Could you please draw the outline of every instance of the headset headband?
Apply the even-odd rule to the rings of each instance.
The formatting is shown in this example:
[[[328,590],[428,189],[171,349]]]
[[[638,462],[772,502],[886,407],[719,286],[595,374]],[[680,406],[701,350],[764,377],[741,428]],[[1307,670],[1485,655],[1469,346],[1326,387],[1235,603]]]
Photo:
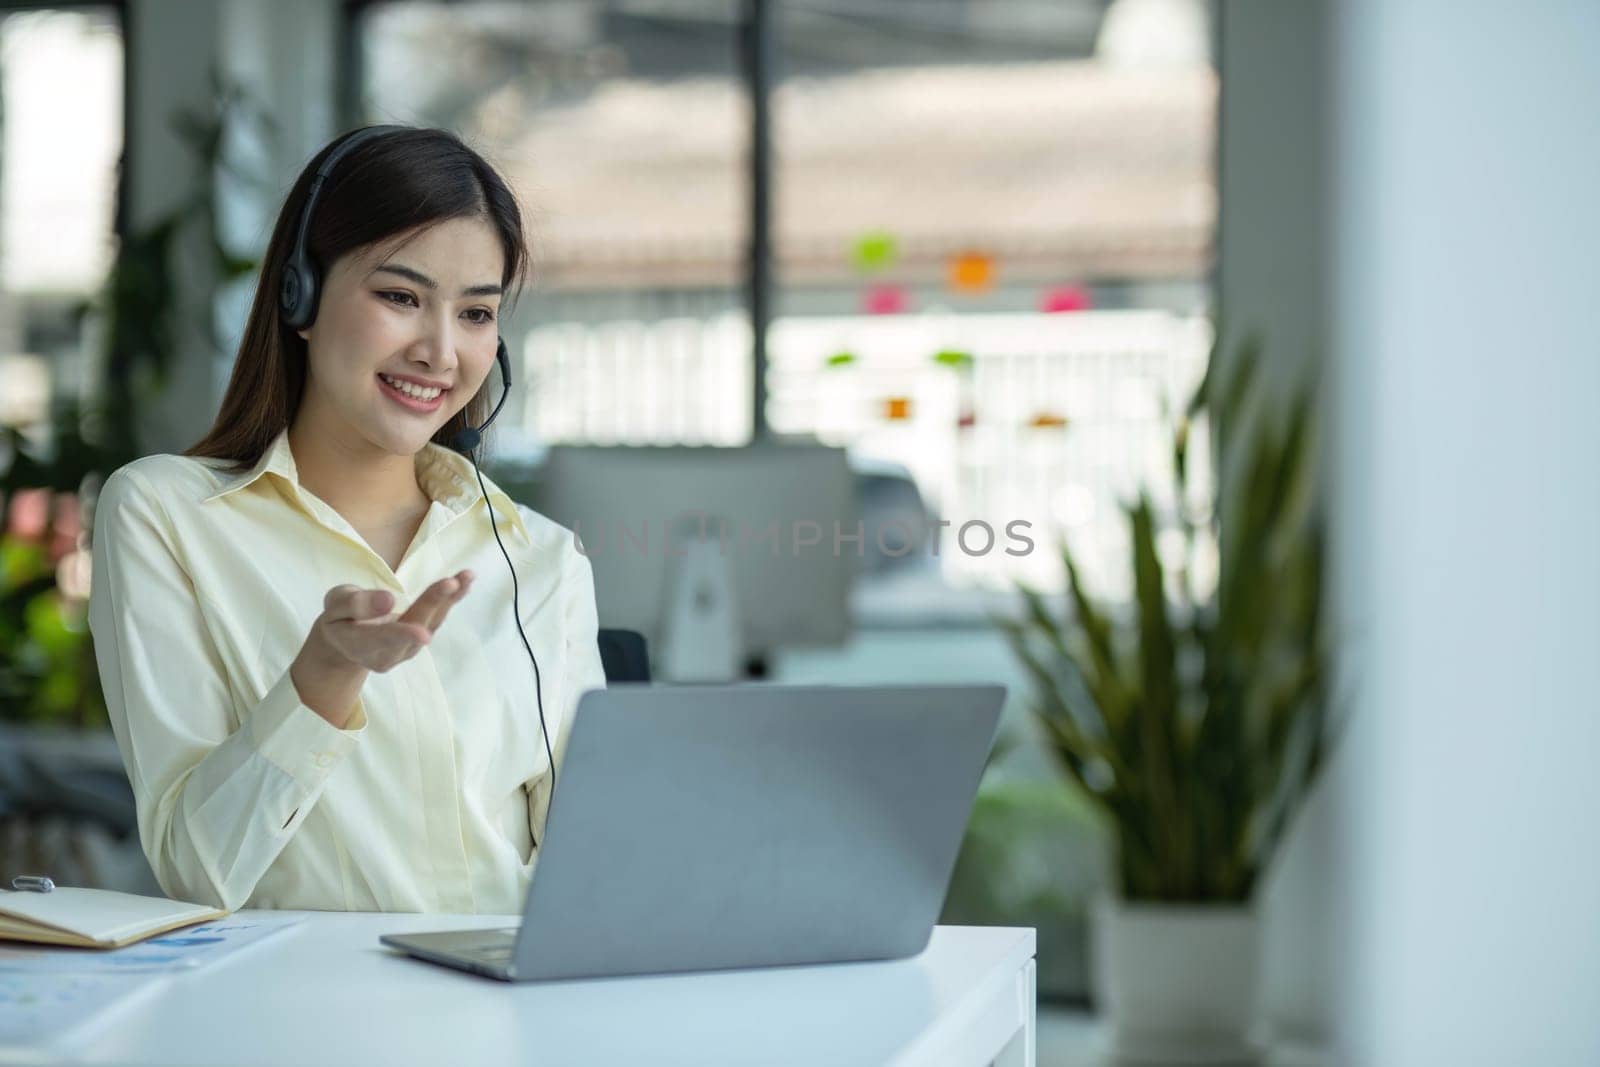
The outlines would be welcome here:
[[[295,238],[284,267],[280,292],[280,308],[284,321],[293,329],[305,329],[314,320],[320,291],[320,280],[311,262],[306,246],[310,223],[323,185],[341,160],[360,145],[378,136],[407,128],[395,125],[378,125],[357,129],[338,141],[320,163],[311,183],[295,231]]]

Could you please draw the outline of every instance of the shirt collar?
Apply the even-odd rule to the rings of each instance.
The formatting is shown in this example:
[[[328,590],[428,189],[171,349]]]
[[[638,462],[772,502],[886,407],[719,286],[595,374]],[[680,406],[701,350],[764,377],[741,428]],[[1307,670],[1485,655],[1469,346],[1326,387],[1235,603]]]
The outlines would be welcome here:
[[[467,456],[430,440],[415,456],[415,467],[419,485],[430,498],[458,515],[463,514],[482,500],[483,492],[477,483],[478,473]],[[250,470],[239,474],[216,471],[219,487],[203,500],[207,503],[246,488],[267,474],[275,474],[297,489],[300,485],[297,468],[285,427],[277,436]],[[497,510],[510,518],[515,529],[525,542],[531,543],[531,536],[513,499],[484,473],[483,482],[489,497],[501,505]]]

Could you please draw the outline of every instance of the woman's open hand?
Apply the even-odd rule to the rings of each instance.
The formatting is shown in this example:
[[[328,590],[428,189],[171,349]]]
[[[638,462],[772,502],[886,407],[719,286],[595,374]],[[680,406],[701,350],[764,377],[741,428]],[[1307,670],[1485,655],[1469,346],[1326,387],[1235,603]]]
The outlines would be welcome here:
[[[326,593],[323,612],[315,621],[290,673],[302,702],[336,726],[344,729],[368,671],[383,673],[411,657],[431,640],[451,609],[470,590],[473,574],[465,570],[431,584],[402,616],[393,611],[394,595],[387,590],[365,589],[352,585],[338,585]]]
[[[411,657],[430,641],[452,608],[469,591],[473,575],[465,570],[431,584],[402,616],[392,611],[394,597],[388,590],[364,589],[351,585],[338,585],[326,594],[324,611],[313,626],[313,633],[320,629],[327,647],[339,658],[354,666],[383,673]]]

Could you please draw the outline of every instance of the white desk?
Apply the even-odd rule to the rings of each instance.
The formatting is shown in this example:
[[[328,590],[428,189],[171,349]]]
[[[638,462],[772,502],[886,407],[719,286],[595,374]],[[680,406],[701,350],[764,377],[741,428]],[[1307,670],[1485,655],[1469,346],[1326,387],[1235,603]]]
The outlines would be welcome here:
[[[948,1064],[1035,1067],[1035,934],[1032,928],[939,927],[922,955],[902,961],[523,984],[504,983],[412,959],[377,943],[379,933],[506,926],[519,916],[313,913],[304,922],[199,970],[150,978],[150,988],[119,1003],[80,1037],[30,1057],[35,1062],[154,1064],[695,1064]]]

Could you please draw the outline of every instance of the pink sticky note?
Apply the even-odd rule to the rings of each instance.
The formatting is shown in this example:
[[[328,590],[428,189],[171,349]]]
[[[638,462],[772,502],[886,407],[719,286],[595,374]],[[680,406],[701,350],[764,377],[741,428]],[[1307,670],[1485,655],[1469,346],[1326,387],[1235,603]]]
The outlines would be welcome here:
[[[901,286],[888,284],[870,286],[866,291],[863,298],[863,309],[870,314],[894,314],[903,312],[907,309],[909,301],[906,292]]]
[[[1040,306],[1042,311],[1048,313],[1081,311],[1090,309],[1092,305],[1091,297],[1087,289],[1078,285],[1063,285],[1050,288],[1043,295]]]

